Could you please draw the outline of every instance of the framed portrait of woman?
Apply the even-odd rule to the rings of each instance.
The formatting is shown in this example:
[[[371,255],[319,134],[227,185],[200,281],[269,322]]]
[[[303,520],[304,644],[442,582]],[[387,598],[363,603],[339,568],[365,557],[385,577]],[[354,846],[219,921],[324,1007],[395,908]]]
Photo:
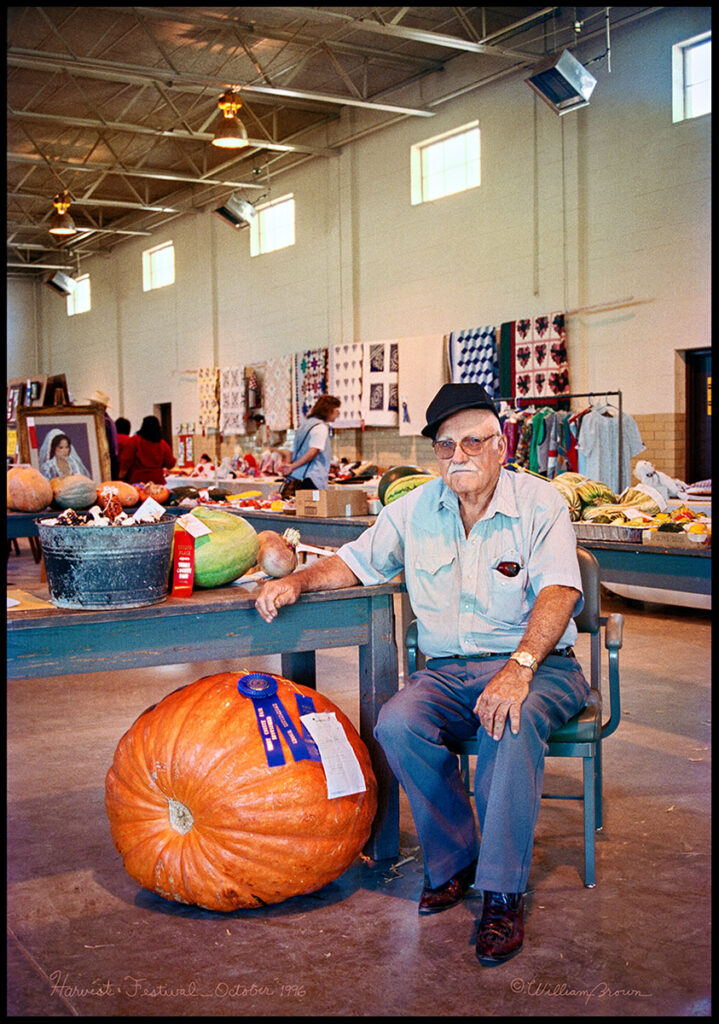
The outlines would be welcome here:
[[[78,473],[86,476],[98,484],[110,478],[110,461],[103,410],[100,406],[48,406],[39,408],[17,407],[18,448],[21,462],[30,464],[36,468],[49,480]]]

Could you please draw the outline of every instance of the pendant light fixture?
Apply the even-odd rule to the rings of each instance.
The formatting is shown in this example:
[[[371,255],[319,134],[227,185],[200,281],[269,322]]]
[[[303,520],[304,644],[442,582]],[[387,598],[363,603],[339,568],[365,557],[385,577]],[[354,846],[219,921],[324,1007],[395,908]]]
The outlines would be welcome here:
[[[71,236],[76,234],[77,230],[73,220],[67,211],[71,205],[68,191],[64,189],[63,193],[56,195],[53,202],[56,211],[53,215],[49,231],[51,234],[59,236]]]
[[[222,119],[214,138],[212,144],[221,148],[241,148],[248,145],[248,136],[246,128],[236,115],[243,104],[238,95],[229,89],[218,99],[218,106],[222,111]]]

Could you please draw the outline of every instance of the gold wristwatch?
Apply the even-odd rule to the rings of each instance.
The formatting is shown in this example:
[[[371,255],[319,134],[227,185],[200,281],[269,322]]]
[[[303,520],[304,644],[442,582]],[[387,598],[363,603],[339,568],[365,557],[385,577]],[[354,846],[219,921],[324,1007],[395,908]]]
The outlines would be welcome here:
[[[516,650],[510,655],[510,659],[514,660],[523,667],[531,669],[534,674],[539,666],[536,660],[529,652]]]

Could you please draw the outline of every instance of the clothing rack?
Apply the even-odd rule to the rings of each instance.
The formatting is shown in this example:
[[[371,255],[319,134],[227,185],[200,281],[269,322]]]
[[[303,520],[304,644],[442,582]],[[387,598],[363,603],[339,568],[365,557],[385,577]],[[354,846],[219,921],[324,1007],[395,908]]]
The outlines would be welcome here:
[[[603,390],[598,392],[578,393],[567,393],[551,397],[562,400],[576,398],[617,397],[618,417],[618,468],[619,494],[624,488],[622,466],[623,436],[623,413],[622,390],[610,391]],[[527,406],[541,404],[542,400],[541,396],[528,396],[524,399],[519,396],[495,398],[496,403],[504,402],[514,405],[517,410],[521,410],[520,401],[527,401]]]

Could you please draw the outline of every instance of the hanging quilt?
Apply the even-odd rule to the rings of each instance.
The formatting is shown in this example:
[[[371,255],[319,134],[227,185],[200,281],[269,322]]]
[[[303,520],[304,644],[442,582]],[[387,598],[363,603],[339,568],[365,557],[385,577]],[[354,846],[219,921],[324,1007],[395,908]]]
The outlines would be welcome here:
[[[293,424],[297,428],[307,415],[319,397],[327,392],[327,370],[328,352],[326,348],[314,350],[309,350],[295,354],[295,406]]]
[[[244,368],[239,366],[223,367],[219,370],[220,388],[219,430],[224,434],[244,434],[246,430],[245,416],[246,412],[245,401]]]
[[[419,435],[426,422],[426,409],[441,386],[449,381],[446,348],[447,337],[441,335],[431,335],[412,338],[403,338],[398,341],[399,351],[398,387],[399,405],[399,436]]]
[[[496,327],[486,326],[451,333],[449,343],[449,356],[451,380],[454,383],[478,383],[484,387],[493,398],[499,397],[499,369],[496,339]]]
[[[558,312],[520,319],[502,324],[500,332],[500,377],[504,385],[506,375],[510,377],[511,391],[501,397],[541,399],[544,404],[551,404],[569,391],[569,374],[567,356],[567,344],[564,312]]]
[[[333,424],[334,428],[355,428],[361,426],[362,418],[361,400],[362,396],[362,379],[363,349],[361,343],[349,343],[334,346],[329,349],[328,393],[342,400],[339,415]]]
[[[288,355],[267,360],[263,365],[264,374],[263,391],[263,407],[266,423],[269,430],[274,431],[281,431],[290,428],[292,421],[291,405],[292,389],[292,381],[291,368],[292,357]]]
[[[366,426],[385,426],[396,427],[398,423],[398,343],[395,341],[363,342],[362,405],[362,415]]]
[[[218,394],[219,372],[216,367],[198,368],[198,392],[199,406],[198,425],[202,430],[209,429],[217,430],[219,421],[219,398]]]

